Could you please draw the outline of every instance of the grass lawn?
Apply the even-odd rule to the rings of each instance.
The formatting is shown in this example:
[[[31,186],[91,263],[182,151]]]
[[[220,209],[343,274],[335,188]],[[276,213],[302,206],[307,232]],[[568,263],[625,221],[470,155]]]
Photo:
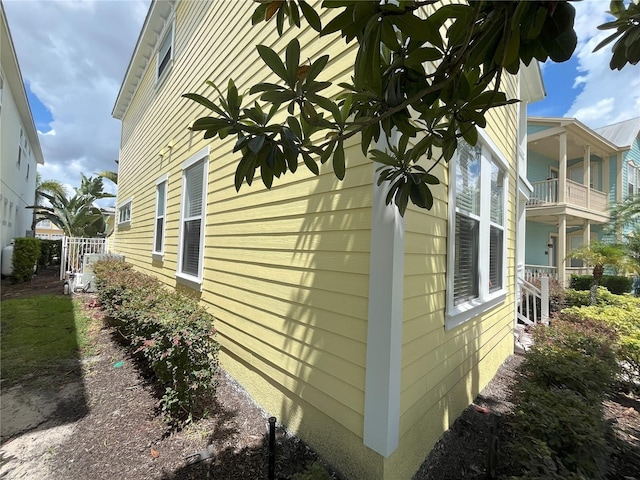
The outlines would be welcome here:
[[[92,319],[82,311],[81,300],[66,296],[43,295],[26,298],[5,300],[1,304],[1,326],[0,335],[1,343],[0,356],[1,378],[10,385],[23,375],[34,373],[41,374],[50,371],[58,371],[70,360],[79,359],[82,353],[91,353],[90,335],[89,331]]]

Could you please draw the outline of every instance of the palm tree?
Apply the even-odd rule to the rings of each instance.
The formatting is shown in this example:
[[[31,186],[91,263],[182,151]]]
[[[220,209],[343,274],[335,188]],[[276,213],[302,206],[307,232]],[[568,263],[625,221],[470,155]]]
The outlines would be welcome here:
[[[101,210],[93,203],[97,200],[104,198],[111,198],[115,195],[103,191],[102,177],[87,177],[81,173],[81,186],[75,189],[75,194],[70,198],[65,191],[56,191],[49,193],[41,191],[40,196],[48,201],[48,205],[38,204],[27,208],[33,208],[38,219],[47,219],[64,231],[65,235],[73,237],[97,237],[106,235],[107,222]]]
[[[42,206],[46,199],[44,194],[67,196],[67,191],[63,183],[57,180],[42,180],[40,173],[37,173],[36,178],[35,205]],[[36,224],[45,218],[39,217],[34,210],[33,222],[32,220],[31,230],[35,231]]]
[[[118,183],[118,173],[114,171],[103,171],[99,173],[97,173],[98,176],[109,180],[113,182],[113,183],[117,185]]]
[[[615,244],[610,244],[599,242],[593,242],[588,245],[579,248],[572,251],[568,256],[574,258],[582,260],[593,266],[593,278],[590,291],[590,305],[596,305],[597,288],[600,284],[606,266],[609,266],[619,271],[638,271],[640,266],[637,261],[628,254],[628,249],[625,245]]]

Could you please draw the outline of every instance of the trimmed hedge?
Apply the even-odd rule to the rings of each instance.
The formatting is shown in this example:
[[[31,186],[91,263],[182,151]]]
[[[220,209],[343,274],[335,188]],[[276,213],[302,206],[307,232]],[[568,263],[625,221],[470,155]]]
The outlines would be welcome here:
[[[17,283],[23,282],[29,280],[33,277],[35,268],[40,256],[40,240],[36,238],[28,237],[14,239],[14,244],[12,262],[13,269],[12,276],[12,280]]]
[[[56,240],[40,239],[40,250],[39,265],[45,267],[50,265],[57,259],[59,263],[61,252],[62,240]]]
[[[534,331],[534,344],[520,368],[522,374],[514,390],[516,407],[513,420],[514,437],[509,447],[512,459],[519,467],[520,475],[512,478],[523,479],[543,478],[554,479],[585,478],[595,479],[604,478],[609,450],[606,439],[606,424],[603,417],[602,401],[611,389],[617,369],[614,347],[617,337],[613,329],[599,322],[573,323],[555,319],[550,327],[539,326]]]
[[[633,278],[624,276],[612,275],[603,275],[600,284],[600,286],[607,288],[611,293],[620,295],[626,293],[630,293],[633,285]],[[589,290],[591,287],[593,276],[591,275],[577,275],[573,274],[570,278],[570,288],[577,290]]]
[[[165,389],[161,402],[163,411],[171,421],[190,420],[195,412],[200,397],[214,394],[217,384],[215,377],[218,367],[218,344],[215,340],[214,318],[192,298],[166,288],[155,278],[135,271],[130,264],[115,260],[98,261],[94,266],[95,278],[99,301],[104,309],[115,322],[118,330],[127,340],[136,354],[146,362]]]

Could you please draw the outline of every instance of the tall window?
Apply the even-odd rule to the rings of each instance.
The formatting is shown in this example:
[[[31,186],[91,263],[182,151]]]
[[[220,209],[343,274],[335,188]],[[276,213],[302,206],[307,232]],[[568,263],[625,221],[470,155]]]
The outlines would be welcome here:
[[[160,79],[165,71],[167,70],[171,63],[173,56],[173,22],[166,32],[159,47],[157,57],[157,79]]]
[[[180,230],[180,239],[178,269],[177,276],[200,284],[202,277],[202,269],[204,242],[204,219],[206,200],[206,185],[208,149],[204,149],[193,156],[183,164],[183,185]]]
[[[20,128],[20,132],[19,145],[17,160],[17,167],[20,169],[23,158],[25,158],[25,151],[27,143],[26,134],[25,136],[24,132],[22,128]]]
[[[165,175],[157,181],[156,188],[156,211],[155,218],[154,241],[153,253],[158,254],[162,254],[164,250],[165,213],[166,207],[167,175]]]
[[[479,143],[474,148],[460,140],[458,152],[450,164],[450,226],[448,252],[448,285],[447,306],[448,314],[447,327],[451,328],[476,315],[495,301],[499,301],[504,297],[506,272],[505,223],[506,179],[504,165],[486,144]]]
[[[628,188],[627,195],[630,197],[635,195],[640,192],[640,168],[635,166],[632,162],[628,162],[627,177]]]

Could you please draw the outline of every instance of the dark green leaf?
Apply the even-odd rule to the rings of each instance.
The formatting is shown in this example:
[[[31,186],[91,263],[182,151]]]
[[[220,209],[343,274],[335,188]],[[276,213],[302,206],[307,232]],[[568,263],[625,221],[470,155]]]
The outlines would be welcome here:
[[[282,61],[275,51],[268,47],[263,45],[258,45],[256,48],[260,56],[268,67],[282,79],[286,82],[288,78],[286,69]]]
[[[288,84],[292,88],[296,85],[296,77],[300,60],[300,45],[297,39],[295,38],[289,42],[286,49],[286,57],[287,79]]]
[[[333,156],[333,168],[336,176],[339,180],[343,180],[346,172],[345,159],[345,155],[343,143],[341,139],[337,144]]]
[[[321,21],[319,16],[313,7],[312,7],[304,0],[300,0],[299,5],[301,9],[304,16],[309,24],[315,31],[319,32],[322,30]]]

